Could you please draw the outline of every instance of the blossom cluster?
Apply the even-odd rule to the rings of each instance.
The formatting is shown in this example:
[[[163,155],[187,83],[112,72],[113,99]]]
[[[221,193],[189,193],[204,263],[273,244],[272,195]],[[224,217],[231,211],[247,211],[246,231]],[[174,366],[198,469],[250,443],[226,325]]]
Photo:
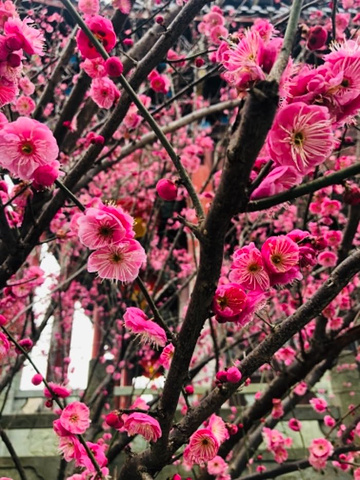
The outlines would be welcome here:
[[[260,251],[252,242],[247,246],[235,250],[229,276],[230,283],[219,285],[215,293],[213,307],[217,320],[221,322],[234,322],[243,326],[250,321],[254,313],[266,298],[266,293],[271,287],[290,283],[295,280],[302,280],[302,275],[300,271],[301,266],[315,265],[318,247],[313,237],[307,232],[300,230],[294,230],[286,235],[272,236],[265,241]]]
[[[83,215],[78,215],[74,220],[73,224],[81,243],[93,251],[88,259],[88,272],[97,272],[100,278],[105,278],[122,282],[131,282],[138,276],[140,268],[146,261],[146,255],[144,250],[140,243],[134,239],[135,233],[133,229],[133,218],[128,214],[119,206],[105,205],[101,201],[94,206],[86,209]]]
[[[332,45],[330,53],[323,54],[321,66],[313,67],[305,63],[296,65],[290,61],[282,77],[280,85],[281,103],[262,152],[265,158],[273,162],[272,168],[261,184],[252,194],[252,198],[259,198],[281,192],[292,186],[298,185],[305,175],[313,172],[314,168],[325,164],[335,146],[333,133],[334,129],[352,121],[360,110],[360,95],[358,87],[360,76],[360,41],[358,37],[349,41],[343,38],[341,42]],[[240,95],[244,95],[247,89],[262,80],[266,79],[281,49],[282,41],[274,27],[265,19],[257,19],[250,29],[235,34],[236,40],[223,41],[219,46],[216,57],[225,69],[223,76],[230,85],[236,88]],[[310,50],[322,48],[327,38],[327,30],[318,25],[309,29],[307,48]]]
[[[88,475],[92,475],[96,473],[96,469],[78,435],[84,434],[90,425],[90,412],[88,407],[82,402],[76,401],[69,404],[63,409],[59,418],[53,422],[53,428],[55,433],[59,439],[59,448],[65,460],[69,462],[74,460],[77,467],[82,467],[82,472],[80,478],[84,480],[88,478]],[[109,471],[106,466],[108,462],[105,453],[105,444],[100,442],[94,443],[90,442],[86,442],[87,447],[92,453],[95,460],[103,475],[107,475]]]
[[[104,60],[99,52],[89,39],[84,31],[80,29],[76,38],[78,48],[84,60],[81,65],[85,72],[91,77],[92,81],[89,93],[93,101],[101,108],[110,109],[120,97],[120,93],[115,83],[109,77],[117,77],[121,75],[123,71],[123,66],[121,61],[116,57],[111,57],[106,60]],[[85,14],[85,23],[106,51],[109,52],[113,49],[116,43],[116,34],[110,20],[98,14],[98,4],[93,8],[82,8]]]

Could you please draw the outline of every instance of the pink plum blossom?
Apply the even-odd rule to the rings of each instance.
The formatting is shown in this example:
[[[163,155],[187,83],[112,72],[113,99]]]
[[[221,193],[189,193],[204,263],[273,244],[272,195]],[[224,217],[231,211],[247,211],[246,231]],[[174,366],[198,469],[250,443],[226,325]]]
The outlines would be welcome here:
[[[35,120],[24,117],[20,117],[15,121],[4,125],[0,130],[0,165],[9,170],[10,173],[24,180],[31,180],[34,172],[39,166],[43,166],[49,164],[57,158],[59,151],[56,141],[49,128],[45,125]]]
[[[271,285],[282,284],[288,283],[295,279],[301,279],[302,277],[299,271],[299,247],[290,237],[283,235],[275,237],[269,237],[262,246],[261,253],[266,268],[269,273]]]
[[[257,188],[253,191],[251,195],[251,199],[256,199],[270,196],[275,195],[282,192],[287,190],[292,187],[299,184],[303,178],[300,172],[295,168],[288,165],[286,166],[282,166],[274,167]]]
[[[96,272],[100,277],[122,282],[132,282],[139,274],[140,268],[146,261],[146,255],[144,250],[138,241],[129,239],[120,243],[106,246],[95,250],[89,257],[87,267],[89,272]]]
[[[0,333],[0,360],[2,360],[6,358],[10,350],[10,344],[5,334],[1,332]]]
[[[281,399],[272,398],[273,407],[271,412],[271,416],[276,419],[281,418],[284,414],[284,412],[282,404]]]
[[[325,412],[327,408],[327,403],[325,399],[319,398],[315,397],[317,398],[312,398],[309,402],[312,406],[316,412],[321,413]]]
[[[289,166],[297,169],[301,174],[305,175],[314,169],[314,167],[323,163],[331,153],[333,146],[333,136],[329,114],[327,108],[314,105],[307,105],[302,102],[297,102],[290,105],[280,108],[277,114],[268,136],[268,146],[271,157],[277,165]]]
[[[228,382],[232,383],[236,383],[240,381],[242,377],[242,375],[238,368],[236,367],[230,367],[226,372],[226,378]]]
[[[115,45],[116,41],[116,35],[112,24],[110,20],[99,15],[93,15],[86,20],[86,24],[102,45],[107,52],[111,51]],[[81,29],[78,33],[76,38],[78,47],[81,54],[84,58],[92,59],[101,56],[99,53],[82,30]]]
[[[213,414],[212,414],[209,419],[207,426],[207,427],[213,434],[217,440],[220,446],[225,440],[229,439],[229,433],[226,425],[222,418],[217,415]]]
[[[296,432],[300,431],[302,427],[301,422],[295,418],[292,418],[288,421],[288,425],[290,429]]]
[[[207,466],[207,470],[210,475],[218,475],[223,473],[227,471],[228,466],[224,459],[223,458],[219,456],[215,456],[212,460],[208,461]]]
[[[169,369],[171,364],[175,349],[174,345],[170,342],[163,350],[160,356],[159,361],[160,365],[162,365],[165,369]]]
[[[140,335],[142,340],[146,343],[147,342],[151,343],[157,346],[164,347],[166,343],[167,339],[164,329],[154,322],[148,319],[143,311],[135,307],[128,307],[124,315],[124,319],[126,328],[130,329],[134,333]]]
[[[89,409],[85,404],[81,402],[75,401],[66,406],[63,410],[60,417],[60,421],[63,428],[67,430],[73,434],[83,434],[87,429],[90,425],[90,413]]]
[[[196,431],[191,437],[188,445],[184,451],[184,457],[187,462],[192,463],[201,464],[208,461],[213,459],[216,455],[219,448],[219,444],[216,438],[212,432],[209,429],[205,428]]]
[[[237,284],[233,283],[230,283],[225,285],[220,285],[216,290],[213,302],[213,308],[215,313],[222,317],[227,318],[233,317],[242,312],[247,297],[243,289]]]
[[[94,78],[91,84],[89,94],[93,101],[101,108],[110,109],[114,104],[120,97],[120,93],[115,84],[112,80],[106,77],[101,78]]]
[[[129,415],[124,424],[124,428],[130,436],[138,434],[142,435],[148,442],[156,442],[162,435],[162,434],[159,422],[154,418],[149,415],[142,413],[136,412]]]
[[[309,450],[310,454],[309,459],[310,464],[316,469],[319,470],[325,468],[328,457],[332,455],[334,450],[332,445],[329,441],[324,438],[319,438],[313,440],[310,445]]]
[[[269,276],[264,266],[264,262],[260,250],[256,248],[252,241],[249,245],[235,251],[229,277],[231,281],[239,284],[244,288],[254,290],[267,290],[270,286],[270,281]]]
[[[128,214],[119,206],[104,205],[101,203],[96,207],[86,209],[84,215],[78,218],[78,235],[81,242],[90,249],[96,249],[111,245],[116,245],[126,238],[132,238],[134,235],[133,228],[133,218]]]
[[[27,54],[32,55],[36,54],[40,55],[44,54],[43,50],[44,42],[44,36],[41,30],[31,27],[32,21],[29,17],[22,20],[19,18],[9,18],[6,22],[4,26],[4,30],[8,38],[12,38],[18,42],[18,48],[15,48],[15,50],[23,49]]]
[[[99,4],[99,0],[79,0],[78,4],[78,8],[81,13],[88,15],[97,15],[99,12],[100,5]]]

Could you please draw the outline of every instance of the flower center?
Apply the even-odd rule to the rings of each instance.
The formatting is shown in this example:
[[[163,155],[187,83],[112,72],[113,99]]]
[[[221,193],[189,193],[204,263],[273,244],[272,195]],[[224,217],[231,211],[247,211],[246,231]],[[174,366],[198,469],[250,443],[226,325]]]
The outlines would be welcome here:
[[[276,265],[278,265],[282,262],[282,258],[280,254],[275,254],[271,256],[271,258],[272,262]]]
[[[122,257],[120,253],[118,253],[114,252],[111,256],[111,261],[115,263],[119,263],[122,259]]]
[[[32,143],[30,142],[25,141],[21,146],[21,152],[26,155],[31,155],[34,151],[34,147]]]
[[[99,229],[99,234],[103,237],[111,237],[114,229],[108,226],[104,225],[102,225]]]
[[[228,304],[227,298],[225,296],[223,297],[219,297],[217,300],[218,304],[221,309],[224,309]]]
[[[76,423],[78,420],[78,415],[76,414],[72,414],[74,415],[70,416],[69,420],[71,421],[69,422]]]
[[[259,271],[259,267],[255,262],[254,264],[250,264],[248,267],[248,271],[254,273],[258,271]]]
[[[301,147],[304,141],[304,136],[302,132],[296,132],[293,137],[293,141],[294,143],[297,147]]]

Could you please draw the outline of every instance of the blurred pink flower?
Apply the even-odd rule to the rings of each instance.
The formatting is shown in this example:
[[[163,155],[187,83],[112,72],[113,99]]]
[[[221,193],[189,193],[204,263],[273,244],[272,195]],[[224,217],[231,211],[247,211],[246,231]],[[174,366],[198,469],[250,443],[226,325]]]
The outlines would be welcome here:
[[[312,398],[309,402],[312,406],[316,412],[320,413],[324,413],[325,412],[327,408],[327,401],[321,398]]]
[[[99,13],[100,3],[99,5],[99,0],[79,0],[78,4],[78,8],[80,12],[86,15],[96,15]]]
[[[316,469],[323,469],[326,465],[328,457],[332,455],[334,450],[332,445],[329,441],[324,438],[319,438],[313,440],[310,445],[309,450],[310,454],[309,459],[309,463]]]
[[[174,345],[170,342],[163,350],[159,358],[159,362],[165,369],[169,369],[171,364],[175,349]]]
[[[300,421],[295,418],[291,418],[288,422],[288,425],[290,429],[296,432],[301,430],[302,426]]]
[[[23,49],[28,55],[32,55],[36,54],[40,55],[40,56],[44,54],[43,50],[44,42],[44,36],[41,30],[36,28],[31,27],[32,21],[31,19],[27,17],[22,20],[19,18],[9,18],[6,22],[4,26],[4,30],[8,38],[16,39],[18,44],[18,48],[13,48],[16,50]]]
[[[10,344],[6,336],[6,335],[1,332],[0,333],[0,360],[3,360],[8,354],[10,350]]]

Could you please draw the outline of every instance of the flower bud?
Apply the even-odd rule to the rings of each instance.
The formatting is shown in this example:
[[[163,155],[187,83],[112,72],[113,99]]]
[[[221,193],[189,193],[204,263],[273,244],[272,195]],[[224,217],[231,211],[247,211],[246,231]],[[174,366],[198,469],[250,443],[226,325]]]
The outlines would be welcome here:
[[[327,32],[325,28],[319,25],[319,26],[312,27],[309,29],[307,41],[307,48],[312,51],[317,50],[324,46],[327,40],[328,33]]]
[[[40,374],[35,374],[32,378],[31,380],[32,384],[36,386],[40,385],[43,379],[42,375]]]
[[[172,201],[176,199],[177,195],[177,186],[170,180],[166,179],[163,179],[159,180],[156,186],[156,190],[158,194],[163,200]]]
[[[107,74],[111,77],[118,77],[122,74],[123,70],[123,65],[120,59],[116,57],[109,57],[105,62],[105,70]]]
[[[241,372],[235,367],[231,367],[227,370],[226,375],[226,380],[231,383],[236,383],[241,380],[242,376]]]
[[[121,417],[117,411],[113,411],[108,414],[107,414],[105,418],[105,422],[111,427],[115,428],[116,429],[121,429],[124,424],[124,422]]]

